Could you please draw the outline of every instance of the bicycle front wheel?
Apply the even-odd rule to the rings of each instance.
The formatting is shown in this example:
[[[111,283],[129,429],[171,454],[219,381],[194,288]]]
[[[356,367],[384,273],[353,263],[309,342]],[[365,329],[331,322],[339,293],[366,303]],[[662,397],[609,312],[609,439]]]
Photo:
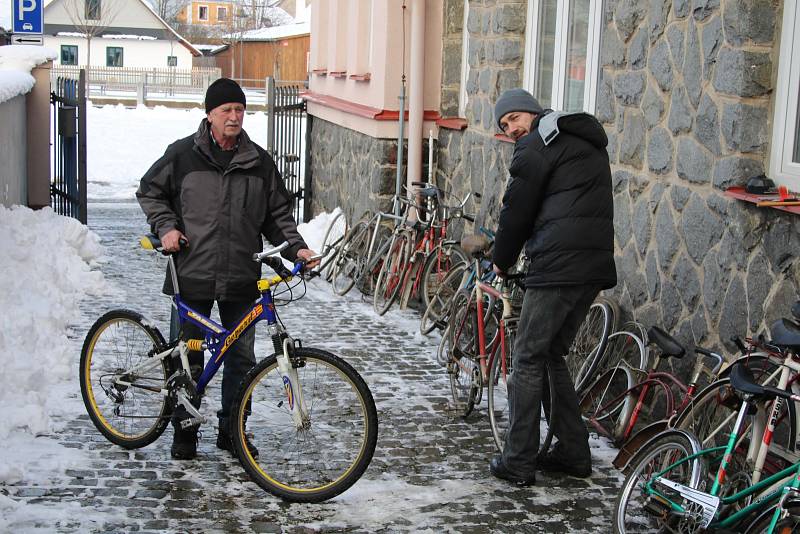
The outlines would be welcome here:
[[[318,268],[317,269],[321,277],[327,280],[331,280],[334,265],[341,245],[347,232],[347,223],[343,212],[338,210],[332,218],[328,225],[322,242],[321,251],[322,257]]]
[[[249,371],[243,382],[233,407],[234,426],[232,437],[240,462],[251,479],[268,492],[286,501],[308,503],[325,501],[345,491],[361,477],[372,459],[377,441],[378,423],[375,404],[369,388],[361,377],[348,363],[331,353],[317,349],[297,348],[292,361],[301,384],[285,384],[275,355],[266,358]],[[294,421],[290,409],[299,398],[297,387],[299,385],[308,418],[299,429]],[[246,445],[245,429],[260,452],[254,458]]]
[[[167,348],[162,335],[141,314],[127,310],[113,310],[100,317],[91,328],[83,344],[80,361],[80,381],[82,397],[88,413],[96,428],[112,443],[130,449],[143,447],[153,442],[163,433],[173,410],[165,395],[167,379],[172,373],[169,359],[155,360],[154,355]]]
[[[420,323],[420,331],[424,336],[429,333],[438,326],[444,327],[443,322],[446,318],[453,297],[461,286],[464,272],[468,264],[462,263],[455,266],[449,271],[431,299],[422,316]]]
[[[383,262],[375,287],[373,298],[373,307],[378,315],[384,315],[395,301],[399,292],[408,266],[409,258],[408,250],[411,246],[406,235],[401,233],[391,245]]]
[[[613,324],[613,312],[608,303],[598,300],[592,304],[589,311],[580,327],[565,359],[577,392],[579,392],[592,382],[595,369],[603,355]]]
[[[364,265],[364,257],[369,240],[367,224],[363,221],[358,223],[349,230],[340,244],[339,249],[334,261],[331,277],[331,281],[334,292],[342,297],[354,286],[357,279],[360,275]]]

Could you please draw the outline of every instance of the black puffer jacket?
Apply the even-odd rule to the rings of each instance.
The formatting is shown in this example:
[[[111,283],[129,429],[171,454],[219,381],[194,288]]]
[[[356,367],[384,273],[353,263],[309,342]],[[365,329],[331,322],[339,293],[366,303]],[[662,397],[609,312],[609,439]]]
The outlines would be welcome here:
[[[242,131],[237,151],[225,170],[215,162],[212,154],[208,122],[204,118],[196,134],[177,141],[168,147],[165,153],[145,174],[136,195],[153,232],[160,237],[172,229],[179,229],[189,239],[189,247],[181,250],[176,259],[181,293],[185,298],[203,300],[247,300],[258,296],[256,282],[261,274],[261,265],[252,260],[252,254],[263,249],[262,234],[273,246],[288,240],[290,246],[282,253],[287,259],[294,260],[298,250],[307,247],[299,233],[291,209],[291,198],[271,157]],[[171,278],[167,276],[164,291],[171,294]]]
[[[504,195],[494,247],[494,263],[504,270],[513,266],[523,246],[530,262],[526,280],[526,287],[597,284],[606,289],[617,285],[614,258],[613,198],[610,168],[606,149],[607,137],[600,123],[591,114],[564,114],[555,122],[556,114],[544,120],[541,116],[533,123],[531,133],[517,140],[509,172],[511,176]],[[550,126],[546,132],[539,130],[542,120]],[[554,123],[561,128],[552,138]],[[543,137],[549,140],[546,146]]]

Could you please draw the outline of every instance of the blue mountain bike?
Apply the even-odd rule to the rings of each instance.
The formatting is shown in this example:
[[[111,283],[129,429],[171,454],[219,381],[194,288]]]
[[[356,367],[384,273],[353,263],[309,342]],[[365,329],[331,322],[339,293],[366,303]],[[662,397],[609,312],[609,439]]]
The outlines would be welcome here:
[[[183,425],[202,424],[206,420],[196,407],[222,363],[230,346],[259,321],[266,320],[275,352],[255,365],[241,382],[231,416],[231,433],[237,456],[246,472],[263,489],[284,500],[294,502],[322,502],[344,492],[363,475],[373,456],[377,440],[378,424],[375,403],[367,384],[347,362],[327,351],[303,347],[301,341],[290,336],[277,316],[272,288],[298,278],[304,263],[297,263],[288,271],[276,255],[289,244],[283,245],[254,255],[254,260],[268,265],[278,274],[257,282],[260,295],[231,331],[187,306],[180,297],[174,259],[167,256],[175,294],[172,298],[181,324],[192,323],[203,331],[203,339],[176,340],[167,344],[158,329],[140,313],[123,309],[111,310],[93,324],[83,344],[80,363],[80,383],[84,403],[95,426],[109,441],[127,449],[141,448],[155,441],[163,433],[177,405],[184,406],[190,417]],[[211,355],[196,384],[190,372],[188,353],[201,349]],[[152,235],[141,239],[143,248],[161,251],[161,243]],[[245,422],[249,437],[261,453],[254,458],[246,444]]]

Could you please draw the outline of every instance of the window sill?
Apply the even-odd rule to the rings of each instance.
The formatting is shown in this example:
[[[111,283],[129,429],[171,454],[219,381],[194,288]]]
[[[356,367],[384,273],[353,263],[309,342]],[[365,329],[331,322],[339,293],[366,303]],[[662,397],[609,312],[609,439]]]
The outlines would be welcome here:
[[[729,197],[733,198],[754,204],[758,206],[759,203],[779,200],[779,196],[777,194],[773,195],[760,195],[746,192],[744,187],[740,186],[733,186],[725,190],[724,194]],[[763,205],[758,207],[768,207],[800,215],[800,202],[796,205],[792,204],[778,205]]]
[[[328,72],[328,76],[335,78],[343,79],[347,77],[346,71],[330,71],[332,72]]]
[[[442,117],[436,121],[437,126],[441,128],[455,130],[463,130],[467,128],[468,124],[467,120],[465,118],[457,117]]]
[[[369,82],[371,78],[371,74],[369,73],[365,73],[363,74],[353,74],[349,76],[350,79],[361,82]]]
[[[319,76],[326,76],[327,74],[327,69],[314,69],[313,71],[312,69],[312,74]]]

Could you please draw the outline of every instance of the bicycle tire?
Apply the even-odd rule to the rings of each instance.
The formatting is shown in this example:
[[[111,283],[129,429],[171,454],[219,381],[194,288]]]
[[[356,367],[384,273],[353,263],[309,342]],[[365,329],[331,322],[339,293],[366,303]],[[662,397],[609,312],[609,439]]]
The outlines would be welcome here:
[[[337,256],[339,251],[339,247],[347,233],[348,228],[346,219],[343,212],[339,210],[330,221],[327,227],[322,241],[321,250],[322,257],[316,270],[323,279],[330,280],[332,276],[333,268]]]
[[[776,506],[774,505],[756,512],[755,517],[749,524],[743,525],[739,525],[740,531],[744,534],[768,534],[771,523],[775,512]],[[778,520],[772,533],[777,534],[795,534],[800,531],[800,519],[791,516]]]
[[[604,352],[608,337],[612,331],[612,311],[608,304],[598,300],[592,304],[571,345],[565,359],[570,373],[573,378],[576,391],[579,392],[591,383],[594,370]]]
[[[426,257],[422,272],[421,295],[423,310],[428,307],[439,286],[444,280],[452,269],[461,264],[466,264],[469,260],[468,256],[458,244],[454,243],[438,244]]]
[[[507,363],[514,358],[506,358],[506,371],[503,371],[503,357],[496,356],[491,365],[488,388],[488,408],[494,444],[499,452],[503,451],[509,423],[508,414],[508,381],[513,372],[513,365]],[[554,403],[553,392],[555,388],[554,382],[548,368],[545,366],[547,389],[543,392],[542,407],[539,419],[540,425],[540,442],[538,455],[545,455],[549,449],[554,436],[553,431],[553,425],[554,417],[558,414],[553,409]],[[513,346],[513,335],[509,346]]]
[[[631,373],[624,365],[609,370],[599,377],[586,391],[580,400],[579,407],[590,428],[609,438],[618,445],[623,437],[633,410],[634,399],[630,392],[634,385]]]
[[[408,264],[408,248],[409,244],[407,235],[400,233],[390,247],[383,262],[375,287],[373,298],[373,307],[376,313],[381,316],[387,312],[396,299],[401,288]]]
[[[353,226],[341,244],[340,249],[333,267],[331,284],[334,292],[339,296],[343,296],[351,290],[355,283],[363,267],[363,256],[367,240],[367,232],[368,224],[361,220],[360,222]]]
[[[636,330],[623,330],[615,331],[608,336],[602,359],[598,364],[593,372],[594,376],[599,376],[623,362],[631,369],[639,370],[645,372],[647,368],[642,366],[642,364],[647,364],[648,357],[648,353],[645,341],[644,341]]]
[[[369,243],[372,238],[374,230],[374,224],[369,224],[369,229],[367,242],[365,246],[365,266],[357,280],[356,285],[364,296],[373,296],[379,274],[387,252],[391,244],[394,226],[392,225],[391,221],[383,220],[378,227],[372,252],[370,257],[369,250]]]
[[[98,319],[90,329],[82,346],[79,377],[82,397],[89,416],[95,426],[110,442],[128,449],[143,447],[155,441],[164,431],[169,421],[173,407],[163,392],[167,386],[167,380],[172,373],[170,359],[166,358],[146,376],[128,376],[125,381],[136,384],[140,387],[112,385],[113,377],[128,374],[127,370],[166,348],[166,344],[160,332],[142,315],[131,310],[117,309],[108,312]]]
[[[344,492],[360,478],[370,464],[377,443],[378,421],[374,399],[365,381],[350,364],[330,352],[311,348],[296,348],[293,355],[301,383],[302,395],[310,416],[308,424],[298,431],[287,406],[295,398],[287,391],[274,354],[266,358],[251,369],[243,380],[232,409],[233,425],[232,439],[240,462],[250,478],[266,491],[288,502],[313,503],[323,502]],[[254,458],[246,445],[246,434],[260,451]]]
[[[467,263],[462,263],[455,266],[449,271],[431,299],[422,316],[420,322],[420,331],[425,336],[442,323],[446,318],[452,298],[461,286],[463,274],[467,267]]]
[[[673,463],[696,452],[686,436],[679,433],[670,433],[655,441],[636,454],[614,505],[613,531],[618,534],[629,534],[641,532],[658,532],[663,527],[671,528],[677,525],[677,518],[665,514],[664,521],[644,509],[650,500],[642,490],[653,474],[661,471]],[[707,470],[703,457],[698,457],[691,461],[685,462],[668,471],[669,479],[688,486],[693,484],[695,470],[699,469],[698,481],[704,481]],[[678,498],[670,492],[670,498],[677,502]]]
[[[448,357],[447,368],[450,383],[450,387],[455,409],[462,417],[468,417],[474,408],[480,386],[480,368],[476,360],[477,354],[477,311],[471,301],[471,292],[467,290],[460,290],[453,299],[448,329],[445,349]]]

